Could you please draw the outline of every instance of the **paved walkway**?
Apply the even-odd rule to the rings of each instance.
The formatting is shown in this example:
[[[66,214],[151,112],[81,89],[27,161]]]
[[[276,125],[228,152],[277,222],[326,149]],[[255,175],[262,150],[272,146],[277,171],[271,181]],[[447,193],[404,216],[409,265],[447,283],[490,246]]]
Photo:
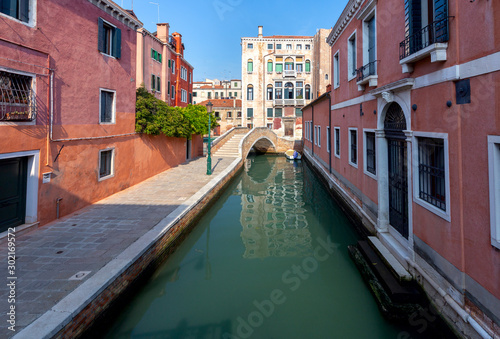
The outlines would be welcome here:
[[[170,218],[170,223],[175,216],[198,201],[200,192],[208,190],[222,178],[236,163],[234,158],[213,158],[212,163],[215,168],[212,176],[206,176],[206,158],[200,158],[164,172],[151,178],[146,181],[89,206],[57,221],[28,233],[16,236],[15,291],[15,304],[8,304],[9,288],[6,284],[11,280],[7,269],[7,245],[5,239],[1,242],[0,254],[1,260],[0,273],[4,282],[0,284],[0,338],[8,338],[18,333],[18,337],[30,337],[33,333],[42,334],[41,326],[47,329],[60,319],[67,318],[69,310],[83,299],[77,294],[85,294],[90,285],[93,289],[99,288],[99,281],[108,274],[110,263],[122,257],[134,247],[139,251],[141,246],[146,246],[149,240],[143,241],[146,234],[163,229],[156,226]],[[10,305],[15,305],[16,332],[9,331],[8,314]],[[81,280],[70,280],[77,272],[90,272]],[[19,332],[35,321],[25,332]],[[153,234],[151,239],[159,235]]]

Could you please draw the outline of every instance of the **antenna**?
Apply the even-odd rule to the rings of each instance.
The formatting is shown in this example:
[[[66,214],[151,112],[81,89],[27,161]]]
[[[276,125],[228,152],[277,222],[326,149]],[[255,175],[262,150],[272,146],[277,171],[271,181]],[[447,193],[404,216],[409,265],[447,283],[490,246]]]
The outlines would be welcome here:
[[[150,4],[157,5],[158,9],[158,19],[157,23],[160,23],[160,10],[159,6],[160,7],[159,3],[151,2],[149,2]]]

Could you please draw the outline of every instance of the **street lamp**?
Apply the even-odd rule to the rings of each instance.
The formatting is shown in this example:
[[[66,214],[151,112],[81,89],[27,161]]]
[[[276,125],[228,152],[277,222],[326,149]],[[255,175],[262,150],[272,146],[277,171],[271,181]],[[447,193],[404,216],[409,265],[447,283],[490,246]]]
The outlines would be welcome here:
[[[208,154],[207,161],[207,175],[211,175],[212,174],[211,163],[211,138],[210,134],[211,126],[211,116],[213,105],[210,100],[206,105],[208,114],[209,115],[208,126],[208,137],[207,156]]]

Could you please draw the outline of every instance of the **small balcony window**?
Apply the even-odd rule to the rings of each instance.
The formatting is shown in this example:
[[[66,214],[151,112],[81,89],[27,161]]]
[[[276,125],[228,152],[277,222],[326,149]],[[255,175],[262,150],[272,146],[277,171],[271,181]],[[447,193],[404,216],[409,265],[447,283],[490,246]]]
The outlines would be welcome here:
[[[0,71],[0,121],[31,121],[35,119],[36,115],[36,97],[33,88],[33,77],[2,71]]]

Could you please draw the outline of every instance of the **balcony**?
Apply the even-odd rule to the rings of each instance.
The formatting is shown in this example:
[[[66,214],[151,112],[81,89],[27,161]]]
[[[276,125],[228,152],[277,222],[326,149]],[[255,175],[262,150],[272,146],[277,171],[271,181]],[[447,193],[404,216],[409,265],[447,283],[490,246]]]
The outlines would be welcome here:
[[[358,90],[363,91],[367,85],[370,87],[375,87],[378,85],[377,64],[377,59],[356,70]]]
[[[305,106],[305,102],[307,102],[303,99],[274,99],[273,105],[274,107],[279,106],[298,106],[302,107]]]
[[[447,59],[447,51],[449,36],[449,16],[443,19],[435,21],[414,34],[408,37],[400,43],[400,63],[403,69],[403,73],[411,73],[413,70],[413,63],[430,55],[431,59],[431,62],[446,61]]]
[[[297,76],[297,72],[294,70],[284,70],[283,73],[283,78],[295,77]]]
[[[31,121],[35,119],[36,115],[36,103],[34,91],[32,89],[32,77],[23,75],[0,71],[0,121]]]

